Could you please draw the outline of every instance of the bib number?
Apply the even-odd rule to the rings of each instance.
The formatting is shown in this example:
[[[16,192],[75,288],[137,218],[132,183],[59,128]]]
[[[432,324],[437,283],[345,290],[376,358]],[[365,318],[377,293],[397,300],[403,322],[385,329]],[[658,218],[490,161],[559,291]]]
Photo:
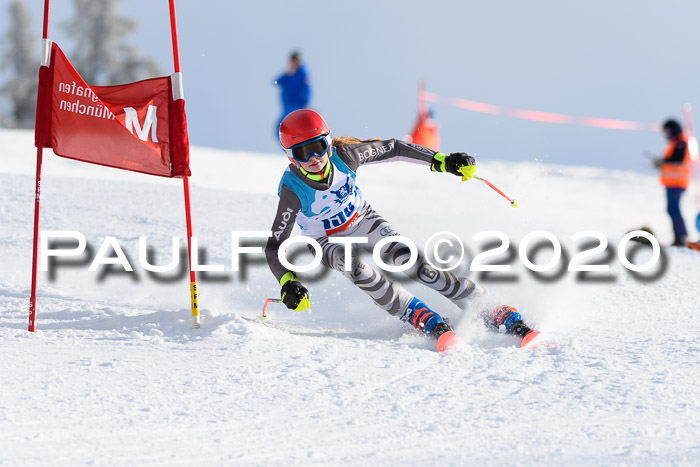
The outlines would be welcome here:
[[[341,211],[329,218],[322,219],[324,230],[330,230],[339,227],[347,222],[352,216],[355,210],[353,203],[349,203],[348,206]]]

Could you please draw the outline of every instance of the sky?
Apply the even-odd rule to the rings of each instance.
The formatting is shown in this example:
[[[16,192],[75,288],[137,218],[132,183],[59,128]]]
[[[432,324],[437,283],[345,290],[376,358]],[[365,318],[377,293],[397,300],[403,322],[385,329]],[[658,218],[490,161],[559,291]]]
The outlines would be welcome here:
[[[290,50],[302,51],[314,86],[311,107],[322,113],[336,136],[403,138],[417,121],[417,84],[423,79],[429,91],[443,96],[469,99],[506,107],[558,113],[580,117],[596,117],[657,123],[671,117],[681,119],[683,103],[700,104],[697,24],[700,13],[700,1],[591,0],[582,2],[556,0],[508,1],[364,1],[200,1],[180,0],[177,6],[186,103],[191,145],[282,154],[274,135],[280,107],[279,91],[271,81],[285,69]],[[441,151],[475,153],[477,160],[530,161],[571,165],[591,165],[652,173],[645,152],[661,155],[666,144],[660,133],[653,131],[623,131],[520,120],[500,115],[479,114],[437,103],[431,106],[441,134]],[[120,14],[137,19],[140,29],[125,39],[170,73],[172,66],[167,0],[122,0]],[[50,35],[69,55],[74,48],[61,24],[74,13],[72,0],[52,0]],[[33,0],[30,4],[39,47],[43,1]],[[0,0],[0,33],[7,30],[9,0]]]

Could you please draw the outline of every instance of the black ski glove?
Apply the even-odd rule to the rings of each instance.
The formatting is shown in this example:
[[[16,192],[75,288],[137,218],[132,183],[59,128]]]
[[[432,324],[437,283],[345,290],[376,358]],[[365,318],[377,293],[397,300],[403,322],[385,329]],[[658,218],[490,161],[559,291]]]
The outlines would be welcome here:
[[[448,172],[455,175],[463,177],[463,181],[465,181],[472,178],[476,171],[476,163],[474,158],[465,153],[452,153],[448,155],[438,152],[433,156],[433,160],[431,166],[432,171]]]
[[[284,283],[282,284],[281,297],[284,304],[290,309],[297,311],[303,311],[309,308],[310,302],[307,289],[290,273],[287,273],[283,278]],[[288,274],[290,274],[292,278],[288,278]]]

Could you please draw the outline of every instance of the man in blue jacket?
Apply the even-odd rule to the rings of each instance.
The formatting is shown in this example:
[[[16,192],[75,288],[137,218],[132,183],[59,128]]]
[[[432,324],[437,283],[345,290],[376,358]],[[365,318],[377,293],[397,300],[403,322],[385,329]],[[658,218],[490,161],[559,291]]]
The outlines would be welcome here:
[[[296,110],[307,108],[310,100],[311,91],[308,74],[302,61],[300,53],[295,51],[290,56],[288,70],[277,78],[273,83],[282,87],[281,97],[283,110],[275,130],[275,135],[277,135],[281,121],[290,113]]]

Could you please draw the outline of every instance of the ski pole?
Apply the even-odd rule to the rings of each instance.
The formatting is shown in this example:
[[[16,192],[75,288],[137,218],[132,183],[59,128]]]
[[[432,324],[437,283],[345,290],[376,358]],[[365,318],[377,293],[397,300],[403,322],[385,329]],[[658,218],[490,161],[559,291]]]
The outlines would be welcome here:
[[[279,299],[269,298],[267,299],[266,299],[263,307],[262,310],[261,318],[263,319],[267,319],[268,315],[267,316],[266,310],[267,306],[271,303],[283,303],[282,299]]]
[[[513,207],[517,207],[518,205],[518,201],[510,198],[499,189],[487,180],[475,175],[472,177],[476,179],[482,181],[491,188],[502,196],[509,201],[511,206]]]

